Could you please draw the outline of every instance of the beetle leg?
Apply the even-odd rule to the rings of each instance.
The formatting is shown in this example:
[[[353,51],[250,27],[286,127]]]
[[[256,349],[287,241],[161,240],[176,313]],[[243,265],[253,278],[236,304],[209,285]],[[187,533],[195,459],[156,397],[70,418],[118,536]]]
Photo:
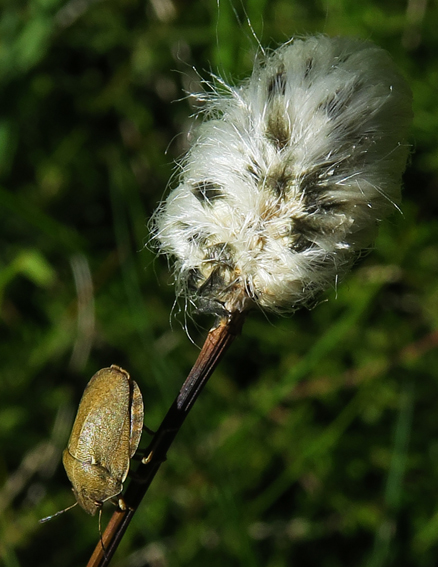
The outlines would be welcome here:
[[[149,435],[154,436],[156,432],[155,432],[149,428],[145,425],[143,423],[143,430],[147,432]]]
[[[142,479],[141,475],[133,471],[129,471],[129,477],[135,482],[141,484],[143,480]]]
[[[136,461],[140,461],[144,464],[146,463],[145,459],[150,459],[146,462],[149,462],[151,458],[149,455],[153,452],[149,452],[147,457],[145,457],[146,451],[147,450],[139,450],[131,459],[131,460]]]
[[[131,457],[131,459],[136,461],[140,461],[144,464],[145,464],[151,460],[152,456],[150,455],[147,456],[149,457],[145,457],[145,451],[140,449]],[[154,436],[156,433],[145,425],[143,423],[143,431],[146,431],[150,436]]]
[[[143,477],[135,472],[131,470],[130,470],[128,474],[133,481],[141,484],[145,481]],[[141,460],[141,464],[145,465],[149,463],[153,460],[154,456],[154,452],[152,449],[147,455],[140,459],[138,455],[138,460]],[[160,460],[160,463],[166,461],[166,457],[164,457],[164,458]]]
[[[143,457],[141,460],[142,465],[143,464],[146,464],[150,462],[152,459],[154,452],[152,451],[150,451],[148,455]]]
[[[119,496],[117,500],[117,504],[119,508],[121,511],[125,511],[127,508],[126,502],[122,496]]]

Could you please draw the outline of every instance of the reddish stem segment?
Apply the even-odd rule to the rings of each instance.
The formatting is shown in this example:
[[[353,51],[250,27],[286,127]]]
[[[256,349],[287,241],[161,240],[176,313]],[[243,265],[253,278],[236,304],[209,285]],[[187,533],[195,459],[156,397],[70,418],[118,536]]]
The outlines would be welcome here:
[[[117,509],[114,513],[107,526],[88,563],[86,567],[103,567],[108,565],[118,546],[135,512],[148,489],[160,466],[165,461],[167,452],[183,423],[188,413],[211,375],[228,348],[240,332],[244,319],[244,314],[236,312],[226,320],[222,320],[218,326],[209,332],[199,355],[192,369],[180,390],[179,394],[168,411],[145,453],[148,461],[140,464],[124,496],[126,510]]]

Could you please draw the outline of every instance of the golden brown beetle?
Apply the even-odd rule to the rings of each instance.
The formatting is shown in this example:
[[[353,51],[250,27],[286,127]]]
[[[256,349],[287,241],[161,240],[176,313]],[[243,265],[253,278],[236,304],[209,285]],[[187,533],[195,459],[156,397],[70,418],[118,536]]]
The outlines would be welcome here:
[[[77,501],[86,512],[93,515],[101,508],[104,502],[119,495],[123,488],[123,484],[129,471],[130,459],[137,450],[142,432],[144,413],[142,395],[135,381],[131,379],[129,373],[115,365],[98,371],[92,378],[83,394],[67,447],[63,454],[63,463]]]

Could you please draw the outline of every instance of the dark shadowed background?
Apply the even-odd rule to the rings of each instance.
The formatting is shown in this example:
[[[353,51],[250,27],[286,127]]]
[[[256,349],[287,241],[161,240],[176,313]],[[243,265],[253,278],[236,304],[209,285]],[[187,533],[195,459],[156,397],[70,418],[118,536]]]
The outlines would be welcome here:
[[[370,39],[390,51],[414,91],[413,155],[405,180],[403,207],[381,226],[374,250],[362,259],[338,290],[330,290],[315,309],[286,318],[253,314],[187,420],[114,559],[114,567],[287,567],[340,567],[435,566],[438,558],[438,143],[438,6],[426,0],[288,0],[208,1],[158,0],[3,0],[0,16],[0,555],[6,567],[83,566],[98,539],[98,521],[77,508],[42,526],[37,521],[75,501],[60,461],[83,388],[96,370],[114,363],[127,369],[143,390],[147,426],[156,429],[199,351],[184,333],[184,315],[173,309],[174,294],[167,265],[146,248],[148,219],[167,189],[175,161],[185,150],[195,108],[186,95],[201,88],[200,79],[213,70],[231,83],[249,75],[257,48],[247,17],[262,44],[273,47],[297,34],[321,33],[351,35]],[[200,344],[212,321],[206,318],[188,324],[193,343]],[[113,509],[108,503],[101,519],[104,526]]]

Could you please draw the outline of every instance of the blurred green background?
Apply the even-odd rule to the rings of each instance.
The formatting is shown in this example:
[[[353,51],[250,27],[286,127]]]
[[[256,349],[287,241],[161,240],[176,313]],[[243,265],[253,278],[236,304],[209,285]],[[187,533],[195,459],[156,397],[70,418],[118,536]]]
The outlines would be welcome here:
[[[95,370],[115,363],[127,369],[143,390],[147,426],[156,429],[195,359],[211,320],[190,324],[191,342],[184,331],[184,316],[173,308],[174,295],[166,263],[144,247],[148,240],[147,222],[170,181],[174,161],[185,151],[194,111],[186,93],[200,90],[200,78],[213,71],[231,82],[249,75],[257,46],[247,19],[264,45],[274,47],[295,34],[323,33],[352,35],[372,40],[389,50],[414,89],[413,157],[406,173],[403,208],[383,224],[373,252],[361,260],[339,289],[328,292],[319,306],[286,319],[253,314],[186,422],[113,560],[113,566],[322,567],[436,566],[438,558],[438,186],[438,6],[426,0],[247,0],[194,0],[2,0],[0,15],[0,334],[0,561],[6,566],[83,566],[99,537],[98,521],[77,508],[41,526],[38,519],[73,504],[74,498],[60,461],[82,391]],[[101,520],[104,526],[113,510],[108,503]]]

